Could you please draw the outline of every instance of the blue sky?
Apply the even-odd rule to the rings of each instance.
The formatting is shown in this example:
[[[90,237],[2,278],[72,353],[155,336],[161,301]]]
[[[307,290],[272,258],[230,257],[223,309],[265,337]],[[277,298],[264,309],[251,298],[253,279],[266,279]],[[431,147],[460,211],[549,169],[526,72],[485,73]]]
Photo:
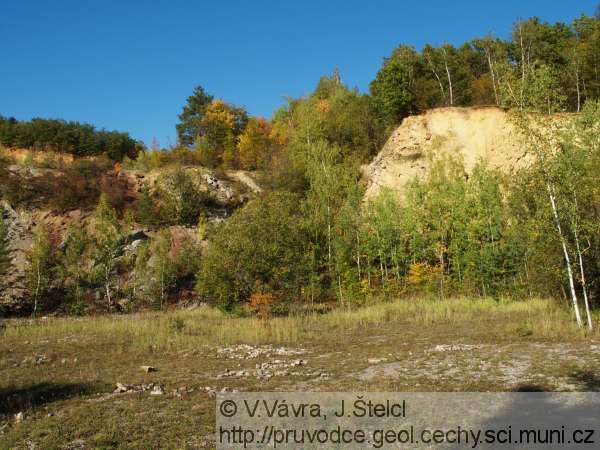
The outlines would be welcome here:
[[[91,123],[99,127],[125,131],[149,144],[155,136],[163,146],[175,142],[177,115],[194,87],[199,84],[215,96],[246,107],[251,114],[268,116],[290,96],[299,96],[310,92],[320,77],[338,67],[344,82],[365,92],[385,56],[398,44],[407,43],[419,48],[425,43],[439,44],[445,41],[455,44],[491,32],[500,37],[506,37],[514,20],[535,15],[546,21],[569,21],[582,13],[593,14],[597,0],[561,1],[556,0],[450,1],[333,0],[261,1],[96,0],[16,1],[0,0],[0,114],[24,120],[33,117],[61,118]]]

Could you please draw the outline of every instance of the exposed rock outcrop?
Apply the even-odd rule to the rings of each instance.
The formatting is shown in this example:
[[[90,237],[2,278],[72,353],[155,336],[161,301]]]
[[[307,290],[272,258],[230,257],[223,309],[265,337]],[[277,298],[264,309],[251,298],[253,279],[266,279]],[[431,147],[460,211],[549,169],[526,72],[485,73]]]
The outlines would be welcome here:
[[[22,203],[16,206],[0,199],[0,211],[8,228],[8,241],[12,263],[8,273],[0,281],[0,313],[20,314],[29,312],[30,306],[25,285],[26,263],[26,253],[31,246],[36,225],[43,224],[48,228],[59,250],[66,244],[65,237],[70,226],[87,228],[94,206],[59,213],[50,209],[43,197],[49,194],[48,190],[42,190],[34,201]],[[176,169],[167,168],[146,172],[124,169],[111,176],[127,180],[127,202],[134,202],[144,185],[152,191],[159,189],[168,191],[170,186],[165,176],[177,170],[184,170],[200,192],[209,194],[207,198],[214,199],[206,203],[206,216],[209,222],[219,222],[227,217],[260,189],[246,173],[222,174],[203,167],[185,167]],[[140,244],[154,235],[156,230],[136,228],[125,235],[120,243],[119,257],[133,253]],[[49,174],[57,175],[62,173],[60,169],[38,168],[13,164],[7,168],[25,179],[40,177]],[[198,234],[196,228],[174,225],[168,227],[172,235],[187,235],[196,240]],[[90,259],[81,262],[89,271],[94,267],[95,261]],[[123,273],[120,282],[127,283],[131,274]]]
[[[500,169],[508,173],[526,163],[525,153],[519,133],[511,123],[505,110],[500,107],[443,108],[437,108],[418,115],[407,117],[392,134],[381,151],[365,170],[368,186],[365,199],[373,198],[384,187],[394,189],[401,193],[406,184],[416,177],[421,178],[427,173],[432,155],[445,153],[461,157],[464,161],[466,170],[471,170],[478,160],[483,159],[492,167]]]
[[[25,294],[25,276],[26,250],[31,246],[32,240],[32,219],[30,215],[26,213],[20,213],[16,211],[6,202],[0,202],[0,212],[8,229],[8,245],[12,262],[11,267],[8,272],[4,275],[0,289],[0,308],[14,310],[18,308]]]

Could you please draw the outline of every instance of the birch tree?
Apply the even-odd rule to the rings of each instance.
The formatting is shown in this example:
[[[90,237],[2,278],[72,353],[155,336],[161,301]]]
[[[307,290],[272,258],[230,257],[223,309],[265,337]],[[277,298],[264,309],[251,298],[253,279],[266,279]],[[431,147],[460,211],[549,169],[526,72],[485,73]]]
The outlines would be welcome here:
[[[440,96],[441,102],[445,102],[446,96],[444,86],[441,80],[440,74],[437,68],[437,59],[436,50],[432,47],[430,45],[426,45],[423,50],[423,55],[426,61],[429,68],[437,81],[438,85],[440,89]]]
[[[86,252],[88,248],[88,238],[84,227],[78,228],[71,228],[67,231],[66,244],[63,252],[60,258],[60,265],[59,270],[68,294],[68,295],[74,303],[76,307],[80,307],[85,285],[86,271],[84,263]]]
[[[28,290],[33,303],[32,316],[36,317],[41,302],[43,298],[48,292],[50,285],[53,266],[53,260],[52,249],[49,235],[47,229],[42,225],[38,225],[35,231],[33,243],[26,255],[27,266],[26,271],[26,278]]]
[[[151,292],[154,299],[155,306],[159,309],[163,309],[168,296],[168,292],[173,285],[176,273],[176,268],[170,256],[171,242],[171,236],[169,230],[161,230],[154,239],[150,246],[151,258],[149,261],[150,271]]]
[[[114,288],[113,283],[116,275],[117,259],[120,253],[120,246],[121,230],[117,219],[115,210],[109,205],[106,196],[102,194],[94,214],[93,221],[93,237],[95,249],[94,256],[97,274],[103,287],[104,294],[108,311],[113,307]]]
[[[496,105],[500,105],[498,72],[497,66],[506,56],[499,50],[502,45],[501,41],[493,39],[491,35],[488,35],[483,38],[474,40],[473,45],[478,49],[484,53],[491,79],[495,102]]]
[[[596,189],[597,179],[594,168],[589,165],[596,155],[600,138],[600,108],[597,103],[587,105],[583,116],[574,124],[565,119],[561,122],[548,123],[547,117],[536,115],[521,118],[519,122],[526,135],[529,152],[534,156],[534,169],[544,186],[558,242],[563,256],[570,297],[578,326],[583,326],[578,289],[583,297],[587,326],[590,330],[593,326],[591,317],[586,272],[583,242],[590,241],[584,208],[590,208],[592,199],[590,195]],[[583,200],[586,206],[582,205]]]
[[[443,57],[444,66],[448,82],[449,96],[450,106],[453,106],[454,101],[453,100],[454,96],[453,95],[453,90],[452,77],[450,72],[448,58],[449,58],[448,53],[448,45],[444,44],[441,48],[442,53]]]

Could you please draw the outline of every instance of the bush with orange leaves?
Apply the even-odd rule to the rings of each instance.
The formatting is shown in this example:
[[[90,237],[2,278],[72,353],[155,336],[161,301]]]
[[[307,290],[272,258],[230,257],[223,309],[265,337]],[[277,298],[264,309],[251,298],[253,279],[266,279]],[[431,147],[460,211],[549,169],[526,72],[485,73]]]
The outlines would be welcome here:
[[[268,293],[253,293],[249,299],[249,306],[256,314],[259,318],[263,319],[267,319],[271,317],[272,307],[274,302],[274,298],[272,294]]]

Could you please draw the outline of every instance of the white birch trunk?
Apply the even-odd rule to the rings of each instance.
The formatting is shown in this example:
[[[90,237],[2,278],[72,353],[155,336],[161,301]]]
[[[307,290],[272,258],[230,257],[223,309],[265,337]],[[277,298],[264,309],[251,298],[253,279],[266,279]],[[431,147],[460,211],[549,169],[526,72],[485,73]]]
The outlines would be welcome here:
[[[449,85],[450,105],[451,106],[453,106],[453,91],[451,77],[447,62],[447,55],[446,51],[444,47],[442,47],[442,49],[444,57],[444,64],[448,80]]]
[[[584,304],[586,312],[587,325],[589,330],[593,330],[593,325],[589,305],[589,299],[588,299],[586,283],[584,265],[578,237],[578,233],[576,231],[575,236],[576,248],[578,256],[579,262],[581,280],[584,299]]]
[[[445,98],[445,93],[441,79],[438,74],[433,65],[432,61],[427,57],[426,58],[429,64],[431,70],[438,82],[440,88],[442,99],[443,101]]]
[[[496,105],[499,105],[499,100],[496,85],[495,74],[491,57],[491,53],[489,49],[485,47],[485,51],[487,58],[489,67],[492,80],[494,94]]]
[[[567,247],[566,240],[562,232],[562,226],[561,228],[555,197],[551,185],[547,183],[547,187],[552,209],[556,227],[559,235],[566,265],[569,282],[571,297],[576,316],[576,320],[579,327],[582,327],[582,322],[577,298],[571,262]]]

